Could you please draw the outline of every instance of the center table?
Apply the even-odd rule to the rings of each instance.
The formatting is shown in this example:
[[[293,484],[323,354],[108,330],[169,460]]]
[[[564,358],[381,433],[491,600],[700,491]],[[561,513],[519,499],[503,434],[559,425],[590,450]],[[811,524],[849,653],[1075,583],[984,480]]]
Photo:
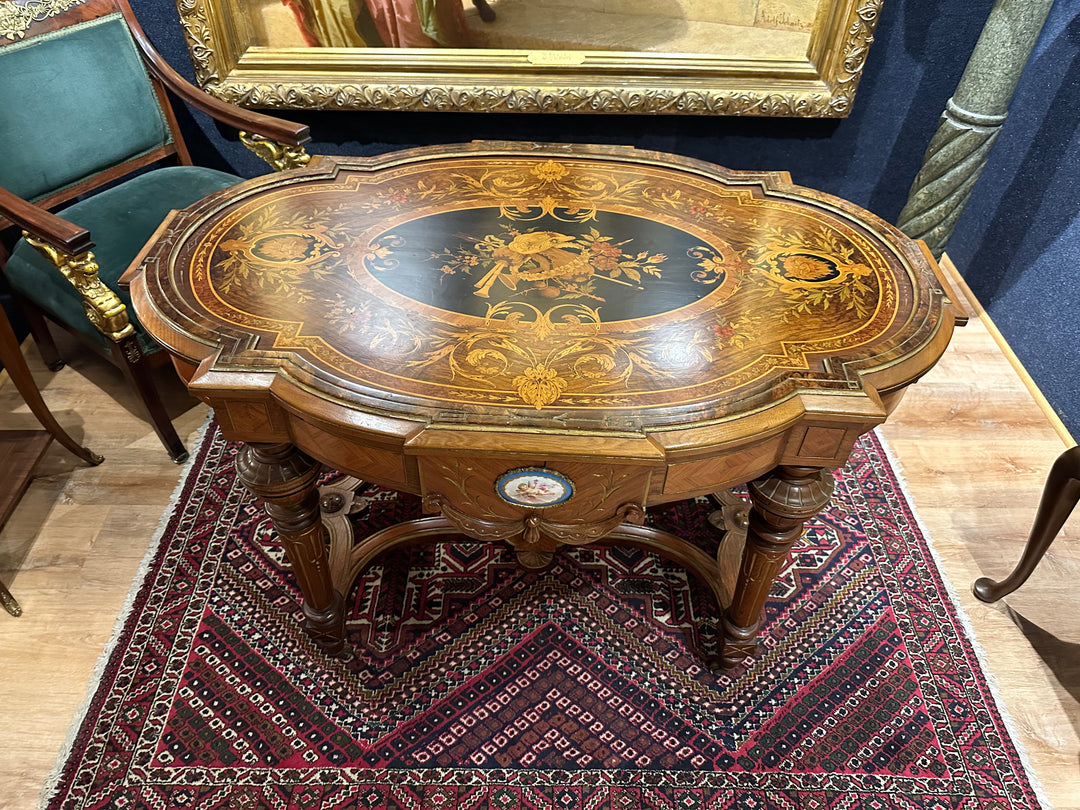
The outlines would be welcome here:
[[[949,341],[955,318],[927,250],[872,214],[837,198],[798,187],[782,172],[734,172],[711,164],[632,148],[477,142],[363,158],[317,157],[307,167],[247,181],[171,216],[145,251],[131,287],[135,310],[148,332],[167,348],[191,392],[211,406],[226,438],[245,443],[237,461],[240,479],[266,506],[302,590],[306,629],[322,651],[338,655],[344,648],[344,598],[362,567],[388,547],[448,535],[510,542],[523,565],[543,567],[560,544],[622,543],[651,549],[681,564],[709,588],[723,610],[717,664],[732,667],[753,654],[767,592],[804,523],[828,502],[834,468],[844,464],[858,436],[885,420],[909,385],[933,366]],[[315,486],[323,464],[373,483],[422,496],[426,516],[357,540],[327,539]],[[714,557],[682,539],[644,524],[648,507],[730,488],[747,482],[752,506],[744,549]]]

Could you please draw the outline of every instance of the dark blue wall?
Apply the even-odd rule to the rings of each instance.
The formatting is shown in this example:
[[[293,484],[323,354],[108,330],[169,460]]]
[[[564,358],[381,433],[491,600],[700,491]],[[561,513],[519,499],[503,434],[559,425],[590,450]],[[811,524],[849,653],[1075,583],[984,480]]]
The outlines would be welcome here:
[[[788,170],[796,182],[847,198],[895,222],[945,103],[954,90],[992,4],[991,0],[886,0],[852,114],[844,121],[702,117],[417,113],[286,113],[288,118],[310,124],[315,139],[309,153],[372,154],[409,146],[459,142],[483,138],[628,144],[705,159],[734,168]],[[1077,349],[1078,299],[1074,286],[1080,244],[1080,0],[1057,0],[984,174],[947,250],[1074,435],[1080,435],[1080,353]],[[265,172],[265,166],[237,143],[235,136],[198,115],[184,123],[190,145],[202,161],[249,176]],[[152,41],[179,71],[193,75],[173,0],[134,0],[133,7]]]
[[[960,220],[947,250],[972,288],[1075,438],[1080,439],[1080,270],[1080,1],[1057,0],[1015,95],[1008,118],[973,197]]]

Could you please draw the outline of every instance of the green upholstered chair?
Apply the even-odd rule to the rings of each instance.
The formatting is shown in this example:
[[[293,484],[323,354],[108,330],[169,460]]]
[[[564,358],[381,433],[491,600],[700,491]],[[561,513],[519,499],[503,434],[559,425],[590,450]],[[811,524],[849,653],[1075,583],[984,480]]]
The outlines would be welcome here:
[[[240,177],[191,164],[165,89],[239,131],[241,140],[277,170],[305,164],[309,129],[216,100],[184,80],[152,48],[124,0],[0,0],[0,266],[24,311],[45,363],[54,369],[62,365],[45,320],[60,325],[118,364],[137,393],[170,456],[180,462],[187,454],[157,393],[150,370],[167,357],[141,329],[117,281],[167,214],[241,181]]]

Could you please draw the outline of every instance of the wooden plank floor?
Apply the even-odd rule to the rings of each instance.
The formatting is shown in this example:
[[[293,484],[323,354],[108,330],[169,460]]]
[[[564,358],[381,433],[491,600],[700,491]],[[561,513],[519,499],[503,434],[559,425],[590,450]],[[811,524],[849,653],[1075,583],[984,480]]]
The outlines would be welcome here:
[[[1080,809],[1080,627],[1076,584],[1080,579],[1080,519],[1075,515],[1027,586],[997,605],[984,605],[970,595],[970,584],[978,575],[1006,575],[1022,550],[1048,469],[1066,444],[981,320],[960,329],[940,365],[911,390],[883,433],[900,463],[910,493],[985,654],[986,663],[1051,807]],[[78,439],[107,458],[103,466],[87,468],[54,443],[38,466],[38,475],[0,536],[0,575],[24,607],[23,617],[0,616],[0,806],[14,810],[34,807],[92,679],[95,664],[112,631],[143,556],[181,474],[139,416],[118,372],[95,358],[83,359],[53,375],[43,369],[33,348],[26,349],[29,363],[59,421]],[[207,412],[175,386],[169,398],[181,434],[191,447]],[[0,429],[35,428],[36,424],[11,385],[0,380]]]

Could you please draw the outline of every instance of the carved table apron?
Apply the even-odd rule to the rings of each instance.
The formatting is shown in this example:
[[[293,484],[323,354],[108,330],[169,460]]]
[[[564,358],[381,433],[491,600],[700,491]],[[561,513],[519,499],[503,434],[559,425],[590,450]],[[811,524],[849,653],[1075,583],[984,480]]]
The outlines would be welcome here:
[[[734,172],[702,162],[621,147],[477,143],[406,151],[373,158],[317,158],[306,168],[246,181],[171,217],[147,246],[131,281],[134,305],[145,328],[168,349],[191,392],[211,406],[226,438],[244,442],[237,470],[248,490],[263,499],[298,579],[308,632],[324,651],[337,654],[344,646],[343,598],[362,566],[388,547],[448,533],[508,542],[525,565],[543,566],[559,545],[604,542],[644,546],[679,562],[709,586],[723,611],[720,665],[732,666],[753,653],[766,595],[793,541],[831,496],[831,469],[843,465],[857,437],[885,420],[907,386],[932,367],[948,343],[954,320],[927,250],[881,220],[843,200],[795,186],[785,173]],[[421,495],[427,516],[330,551],[315,486],[322,463],[370,482]],[[752,506],[742,562],[727,566],[674,535],[641,525],[648,507],[748,483]]]

